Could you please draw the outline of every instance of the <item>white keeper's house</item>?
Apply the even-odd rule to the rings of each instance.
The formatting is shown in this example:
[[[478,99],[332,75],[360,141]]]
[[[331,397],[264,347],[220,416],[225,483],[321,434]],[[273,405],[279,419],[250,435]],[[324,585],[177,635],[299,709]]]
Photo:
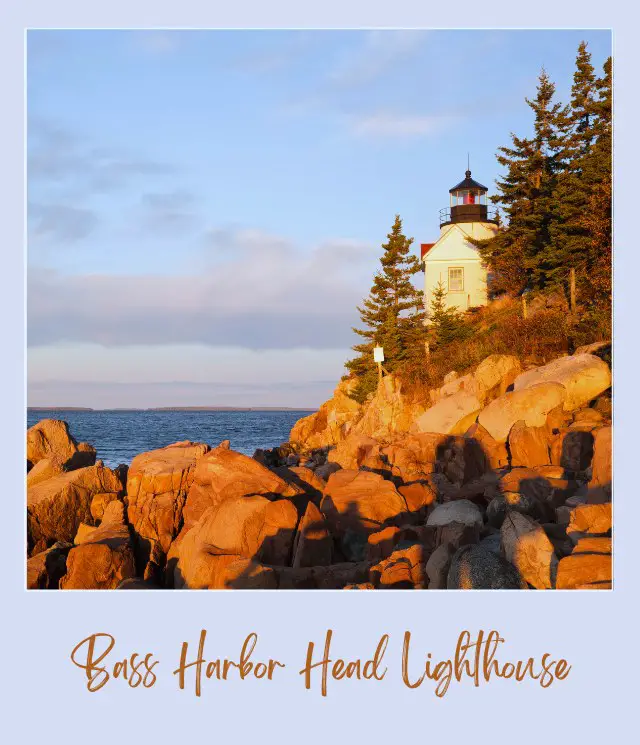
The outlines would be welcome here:
[[[440,210],[440,238],[434,243],[421,243],[421,257],[425,274],[425,303],[428,316],[434,290],[441,281],[446,291],[446,303],[448,307],[457,307],[462,311],[487,304],[487,269],[483,263],[477,249],[466,240],[470,237],[478,239],[491,237],[499,229],[495,210],[487,206],[487,188],[471,178],[471,171],[467,170],[463,181],[450,189],[450,206]]]

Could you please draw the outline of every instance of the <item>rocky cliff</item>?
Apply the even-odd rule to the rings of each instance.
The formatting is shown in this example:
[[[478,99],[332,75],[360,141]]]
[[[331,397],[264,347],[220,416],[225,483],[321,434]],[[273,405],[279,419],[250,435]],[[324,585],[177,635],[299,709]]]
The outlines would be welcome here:
[[[349,397],[352,383],[344,380],[319,411],[297,422],[291,433],[289,444],[249,457],[231,450],[227,441],[213,448],[204,443],[182,442],[137,456],[127,472],[87,463],[96,453],[90,446],[76,444],[64,423],[46,419],[28,432],[28,584],[30,588],[263,588],[334,589],[611,588],[611,369],[590,349],[524,371],[516,357],[492,354],[466,376],[448,375],[440,388],[429,391],[404,390],[400,380],[385,376],[372,399],[362,406]]]

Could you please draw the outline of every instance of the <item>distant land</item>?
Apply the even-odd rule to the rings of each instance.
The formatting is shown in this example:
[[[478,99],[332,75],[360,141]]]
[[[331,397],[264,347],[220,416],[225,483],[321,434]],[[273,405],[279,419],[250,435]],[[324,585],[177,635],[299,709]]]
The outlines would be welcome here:
[[[236,411],[240,412],[263,411],[308,411],[312,412],[317,411],[317,407],[313,408],[305,407],[240,407],[206,406],[166,407],[138,408],[132,407],[117,407],[102,409],[97,409],[89,407],[59,406],[29,406],[26,410],[31,412],[42,411],[48,411],[52,412],[61,411],[144,411],[166,412],[187,411]]]

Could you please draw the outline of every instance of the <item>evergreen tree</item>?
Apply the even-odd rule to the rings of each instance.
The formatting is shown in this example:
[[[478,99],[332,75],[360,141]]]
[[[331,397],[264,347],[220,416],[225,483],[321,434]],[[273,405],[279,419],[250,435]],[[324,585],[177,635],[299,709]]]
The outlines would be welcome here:
[[[444,284],[440,280],[434,289],[430,307],[429,321],[430,320],[429,332],[432,342],[436,348],[444,346],[454,341],[463,339],[468,336],[468,329],[456,307],[447,307],[445,301],[447,292]]]
[[[534,135],[529,138],[521,138],[512,133],[512,147],[499,147],[497,160],[506,170],[506,174],[497,182],[498,194],[491,199],[502,206],[509,224],[490,239],[472,241],[493,272],[495,287],[517,295],[528,287],[532,289],[543,289],[548,283],[548,264],[546,250],[549,245],[553,195],[558,175],[562,168],[566,145],[565,139],[568,126],[568,108],[554,101],[555,88],[544,69],[540,73],[535,100],[525,99],[534,114]]]
[[[402,221],[397,214],[386,244],[382,244],[383,253],[380,259],[381,269],[377,272],[369,295],[358,309],[364,328],[352,330],[366,340],[352,348],[359,355],[346,363],[347,369],[361,379],[361,390],[354,395],[361,398],[366,390],[372,390],[375,384],[377,372],[373,357],[373,348],[377,345],[384,347],[385,367],[390,371],[397,369],[413,354],[423,327],[422,292],[416,289],[410,278],[421,269],[419,261],[410,251],[413,240],[402,233]]]
[[[589,280],[586,272],[588,248],[591,240],[589,229],[584,220],[585,213],[589,208],[592,190],[599,178],[595,173],[589,174],[590,169],[588,165],[598,132],[598,117],[599,105],[598,84],[586,43],[582,41],[578,50],[570,107],[568,111],[563,170],[559,175],[553,197],[550,241],[545,254],[549,284],[563,287],[567,293],[570,268],[575,269],[579,289],[583,290]]]
[[[580,225],[586,232],[588,238],[582,251],[580,266],[582,280],[578,288],[582,291],[582,301],[589,306],[596,305],[609,315],[612,296],[612,85],[612,65],[610,57],[605,63],[603,68],[604,76],[596,81],[598,96],[596,103],[597,118],[595,128],[596,140],[583,162],[582,173],[584,183],[589,185],[586,207],[580,217]]]

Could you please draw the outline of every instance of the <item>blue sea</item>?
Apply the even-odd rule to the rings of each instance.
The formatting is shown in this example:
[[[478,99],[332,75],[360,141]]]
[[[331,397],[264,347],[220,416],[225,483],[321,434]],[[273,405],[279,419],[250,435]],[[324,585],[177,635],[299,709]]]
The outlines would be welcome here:
[[[86,411],[63,410],[49,411],[33,409],[27,412],[27,424],[29,428],[44,418],[62,419],[67,422],[71,433],[76,440],[88,442],[97,449],[97,457],[110,467],[114,467],[121,463],[129,464],[137,454],[183,440],[207,443],[214,447],[226,438],[230,440],[232,449],[251,456],[257,448],[269,449],[288,441],[291,429],[297,420],[312,413],[308,411],[283,410],[277,411],[131,411],[106,410]]]

